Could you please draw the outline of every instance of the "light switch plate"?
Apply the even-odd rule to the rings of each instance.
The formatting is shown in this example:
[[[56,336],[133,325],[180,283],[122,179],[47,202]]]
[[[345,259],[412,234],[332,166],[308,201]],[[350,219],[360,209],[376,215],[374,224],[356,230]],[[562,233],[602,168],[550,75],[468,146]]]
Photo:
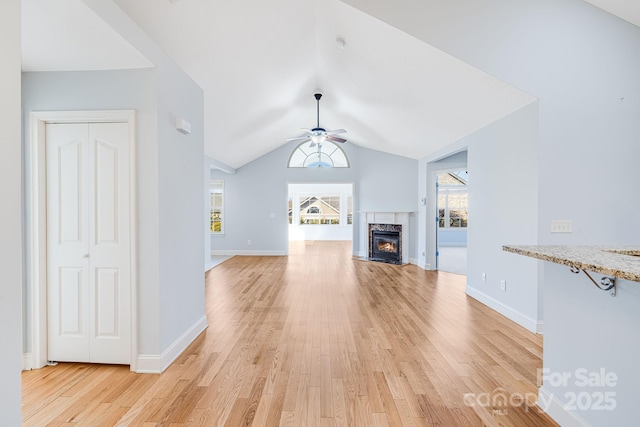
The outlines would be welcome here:
[[[572,233],[572,221],[570,220],[552,220],[551,223],[551,232],[554,233]]]

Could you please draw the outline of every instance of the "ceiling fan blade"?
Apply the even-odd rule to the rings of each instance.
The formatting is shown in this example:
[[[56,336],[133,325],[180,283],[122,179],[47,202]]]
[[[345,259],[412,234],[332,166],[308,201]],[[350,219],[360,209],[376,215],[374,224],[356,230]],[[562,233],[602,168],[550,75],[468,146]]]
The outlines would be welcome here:
[[[330,135],[327,135],[326,139],[330,141],[342,143],[345,143],[347,140],[343,138],[338,137]]]
[[[311,145],[310,143],[309,147],[315,147],[317,144],[315,142],[311,141]]]
[[[306,139],[309,139],[309,135],[305,135],[303,136],[297,136],[294,138],[287,138],[286,140],[287,142],[294,141],[302,141]]]
[[[327,131],[325,132],[329,135],[334,134],[344,133],[348,132],[344,129],[336,129],[338,130],[333,130]]]

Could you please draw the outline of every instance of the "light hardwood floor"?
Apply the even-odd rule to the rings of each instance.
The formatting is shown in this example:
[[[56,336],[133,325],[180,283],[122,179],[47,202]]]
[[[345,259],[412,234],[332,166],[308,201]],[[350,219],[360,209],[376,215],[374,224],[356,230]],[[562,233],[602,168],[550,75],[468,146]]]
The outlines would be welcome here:
[[[533,404],[537,388],[537,369],[541,367],[542,338],[534,335],[464,294],[465,276],[424,271],[414,266],[399,266],[355,260],[350,255],[350,242],[300,242],[292,247],[290,257],[235,257],[207,273],[206,305],[209,327],[162,375],[130,373],[128,367],[79,364],[64,364],[23,373],[23,421],[25,426],[120,425],[151,426],[281,425],[324,426],[336,425],[533,426],[556,425]]]

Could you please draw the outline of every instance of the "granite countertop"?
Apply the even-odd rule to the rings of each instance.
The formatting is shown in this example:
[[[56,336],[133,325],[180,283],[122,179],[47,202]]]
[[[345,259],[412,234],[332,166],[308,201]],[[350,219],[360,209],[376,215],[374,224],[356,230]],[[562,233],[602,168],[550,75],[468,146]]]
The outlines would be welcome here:
[[[526,246],[514,245],[505,245],[502,250],[514,253],[577,268],[632,281],[640,282],[640,247],[590,246],[559,246],[537,245]]]

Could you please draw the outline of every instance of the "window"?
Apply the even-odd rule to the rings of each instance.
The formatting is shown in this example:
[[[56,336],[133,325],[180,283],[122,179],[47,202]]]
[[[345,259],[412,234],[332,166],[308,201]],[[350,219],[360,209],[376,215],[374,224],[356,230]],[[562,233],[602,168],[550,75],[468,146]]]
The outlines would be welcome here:
[[[211,180],[210,185],[210,229],[213,234],[224,234],[224,180]]]
[[[340,224],[340,194],[320,195],[308,195],[300,194],[300,224],[332,225],[336,225]]]
[[[447,190],[440,190],[438,197],[439,227],[442,228],[466,228],[468,220],[468,195],[467,191]]]
[[[309,146],[309,142],[305,142],[297,146],[290,157],[288,167],[293,168],[349,168],[349,163],[347,157],[341,147],[331,141],[326,141],[313,147]]]
[[[288,184],[288,200],[287,204],[288,214],[288,221],[292,228],[294,234],[314,240],[308,236],[319,236],[324,239],[327,235],[346,236],[347,230],[340,227],[351,227],[354,221],[353,214],[353,204],[354,204],[352,184],[336,183],[306,183],[302,184]],[[336,230],[328,231],[333,226]]]
[[[468,221],[468,196],[467,185],[468,179],[466,170],[453,173],[438,174],[438,206],[439,228],[466,228]]]

